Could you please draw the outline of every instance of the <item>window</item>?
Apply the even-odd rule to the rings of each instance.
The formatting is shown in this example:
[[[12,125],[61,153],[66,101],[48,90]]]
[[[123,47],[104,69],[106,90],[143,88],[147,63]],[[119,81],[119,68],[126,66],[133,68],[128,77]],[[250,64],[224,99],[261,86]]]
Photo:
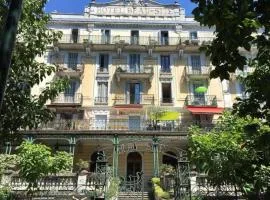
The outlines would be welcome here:
[[[109,59],[109,55],[107,54],[100,54],[99,61],[100,66],[99,67],[99,72],[108,72]]]
[[[194,32],[190,32],[190,38],[191,40],[195,40],[198,39],[197,31],[192,31]]]
[[[75,70],[77,68],[78,60],[78,53],[68,53],[68,68],[71,69]]]
[[[97,94],[99,95],[97,96],[95,101],[97,102],[95,103],[102,103],[106,104],[108,101],[108,82],[99,82],[97,83],[98,89]]]
[[[172,98],[171,87],[171,83],[162,83],[162,103],[172,103]]]
[[[77,43],[78,41],[78,29],[72,29],[71,42],[73,43]]]
[[[140,54],[131,54],[129,58],[129,72],[135,73],[139,73],[140,71]]]
[[[191,58],[191,64],[192,70],[199,70],[200,72],[201,68],[201,62],[200,55],[191,55],[190,60]]]
[[[170,65],[170,56],[168,55],[164,56],[161,56],[161,72],[165,72],[170,73],[171,72]]]
[[[65,90],[64,95],[64,102],[67,103],[75,103],[78,99],[77,97],[79,96],[75,95],[77,89],[79,84],[78,83],[78,82],[74,80],[73,79],[70,83],[69,87]]]

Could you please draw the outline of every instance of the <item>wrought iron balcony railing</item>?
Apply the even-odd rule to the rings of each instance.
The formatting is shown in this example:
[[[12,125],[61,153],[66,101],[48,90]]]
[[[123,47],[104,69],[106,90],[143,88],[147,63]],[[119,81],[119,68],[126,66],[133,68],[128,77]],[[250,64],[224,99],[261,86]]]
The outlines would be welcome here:
[[[152,105],[154,102],[154,95],[148,94],[142,94],[134,95],[130,94],[132,95],[117,95],[114,100],[116,102],[113,104],[118,105],[135,104],[148,105]]]
[[[137,120],[132,118],[126,118],[122,119],[116,118],[112,118],[101,120],[87,119],[89,120],[56,120],[45,124],[41,124],[38,129],[41,130],[67,130],[74,131],[83,130],[100,131],[98,130],[107,131],[141,131],[145,132],[150,131],[186,132],[190,126],[195,125],[208,130],[214,127],[214,122],[203,122],[199,123],[198,121],[187,121],[173,120],[163,121],[165,120],[160,121],[156,120],[142,119]]]
[[[51,103],[54,104],[81,104],[82,98],[82,94],[78,93],[70,94],[61,93],[54,99],[53,99]]]
[[[118,66],[116,70],[117,73],[127,73],[144,74],[152,74],[153,72],[153,66],[145,65],[135,66],[133,67],[129,65],[121,65],[123,66]]]
[[[108,97],[96,97],[95,100],[95,104],[98,105],[107,105],[108,103]]]
[[[217,97],[214,95],[209,95],[200,94],[196,95],[189,95],[187,96],[185,101],[185,105],[190,106],[217,106]]]
[[[64,34],[60,40],[57,42],[62,43],[67,43],[74,44],[78,43],[83,44],[81,43],[100,44],[114,44],[135,45],[141,45],[162,46],[177,45],[181,44],[185,45],[189,45],[196,44],[194,45],[202,44],[206,44],[212,41],[214,37],[199,37],[196,39],[192,39],[188,37],[162,37],[140,36],[128,36],[112,35],[108,36],[96,35],[79,35],[76,37],[70,34]]]
[[[171,73],[171,68],[169,67],[164,67],[166,68],[161,68],[160,71],[162,73]]]
[[[189,75],[210,75],[211,68],[208,66],[201,66],[197,67],[196,65],[196,67],[192,66],[186,66],[186,74]]]
[[[173,102],[173,98],[161,98],[161,103],[164,104],[172,104]]]

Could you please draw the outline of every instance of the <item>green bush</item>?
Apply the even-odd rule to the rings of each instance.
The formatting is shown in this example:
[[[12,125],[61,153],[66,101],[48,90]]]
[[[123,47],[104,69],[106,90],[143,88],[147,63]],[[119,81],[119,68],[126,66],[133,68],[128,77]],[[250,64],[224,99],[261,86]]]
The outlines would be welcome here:
[[[11,195],[11,191],[9,187],[5,186],[0,186],[0,200],[11,200],[12,199]]]
[[[154,186],[154,184],[160,185],[160,178],[156,177],[153,177],[151,180]]]

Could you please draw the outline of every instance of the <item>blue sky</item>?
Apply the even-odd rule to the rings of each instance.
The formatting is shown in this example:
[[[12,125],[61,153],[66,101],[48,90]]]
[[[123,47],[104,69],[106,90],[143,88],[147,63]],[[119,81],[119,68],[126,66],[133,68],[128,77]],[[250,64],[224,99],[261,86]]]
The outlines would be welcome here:
[[[57,11],[61,13],[77,13],[81,14],[82,13],[84,8],[91,0],[47,0],[49,1],[46,6],[45,9],[46,12],[51,12],[56,10]],[[195,5],[196,4],[191,3],[190,0],[181,0],[179,1],[181,5],[181,6],[185,8],[186,9],[186,13],[187,15],[191,15],[191,11],[192,11]],[[173,3],[176,1],[174,0],[157,0],[158,2],[163,3]],[[96,2],[107,2],[111,0],[109,0],[96,0]]]

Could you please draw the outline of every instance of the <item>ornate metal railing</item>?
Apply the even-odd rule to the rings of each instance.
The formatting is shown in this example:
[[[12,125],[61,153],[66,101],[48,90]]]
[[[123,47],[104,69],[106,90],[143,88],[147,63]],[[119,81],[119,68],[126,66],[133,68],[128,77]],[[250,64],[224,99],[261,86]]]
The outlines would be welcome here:
[[[108,97],[95,97],[95,104],[98,105],[107,105],[108,103]]]
[[[173,98],[161,98],[161,104],[172,104],[174,100]]]
[[[135,104],[148,105],[152,105],[154,102],[154,95],[148,94],[139,94],[137,95],[119,95],[115,96],[114,101],[115,101],[114,104],[117,105]]]
[[[202,66],[198,67],[186,66],[186,74],[189,75],[210,75],[211,68],[208,66]]]
[[[195,39],[192,39],[188,37],[163,37],[141,36],[128,36],[112,35],[108,36],[96,35],[79,35],[75,37],[70,34],[64,34],[60,40],[59,39],[59,43],[81,43],[102,44],[113,44],[134,45],[143,45],[160,46],[177,45],[181,44],[186,45],[199,45],[206,44],[210,43],[213,39],[215,37],[199,37]]]
[[[71,94],[60,93],[55,99],[53,99],[51,103],[54,104],[80,104],[82,100],[82,95],[81,93],[77,93]]]
[[[217,97],[214,95],[209,95],[199,94],[197,95],[188,95],[185,100],[185,105],[190,106],[217,106]]]
[[[213,128],[216,122],[216,121],[211,122],[207,121],[187,121],[173,120],[167,121],[149,120],[143,119],[137,120],[125,118],[127,119],[108,118],[110,119],[98,120],[91,119],[87,120],[57,120],[49,122],[45,124],[41,124],[37,129],[44,130],[90,130],[97,131],[95,130],[112,131],[116,130],[119,131],[123,130],[128,131],[143,131],[147,132],[148,131],[152,132],[155,131],[175,132],[180,131],[186,132],[191,125],[196,125],[206,130],[209,130]]]
[[[146,73],[151,74],[153,73],[153,66],[149,65],[141,65],[136,67],[132,67],[129,65],[120,65],[122,66],[118,66],[116,70],[117,73],[131,73],[142,74]]]

